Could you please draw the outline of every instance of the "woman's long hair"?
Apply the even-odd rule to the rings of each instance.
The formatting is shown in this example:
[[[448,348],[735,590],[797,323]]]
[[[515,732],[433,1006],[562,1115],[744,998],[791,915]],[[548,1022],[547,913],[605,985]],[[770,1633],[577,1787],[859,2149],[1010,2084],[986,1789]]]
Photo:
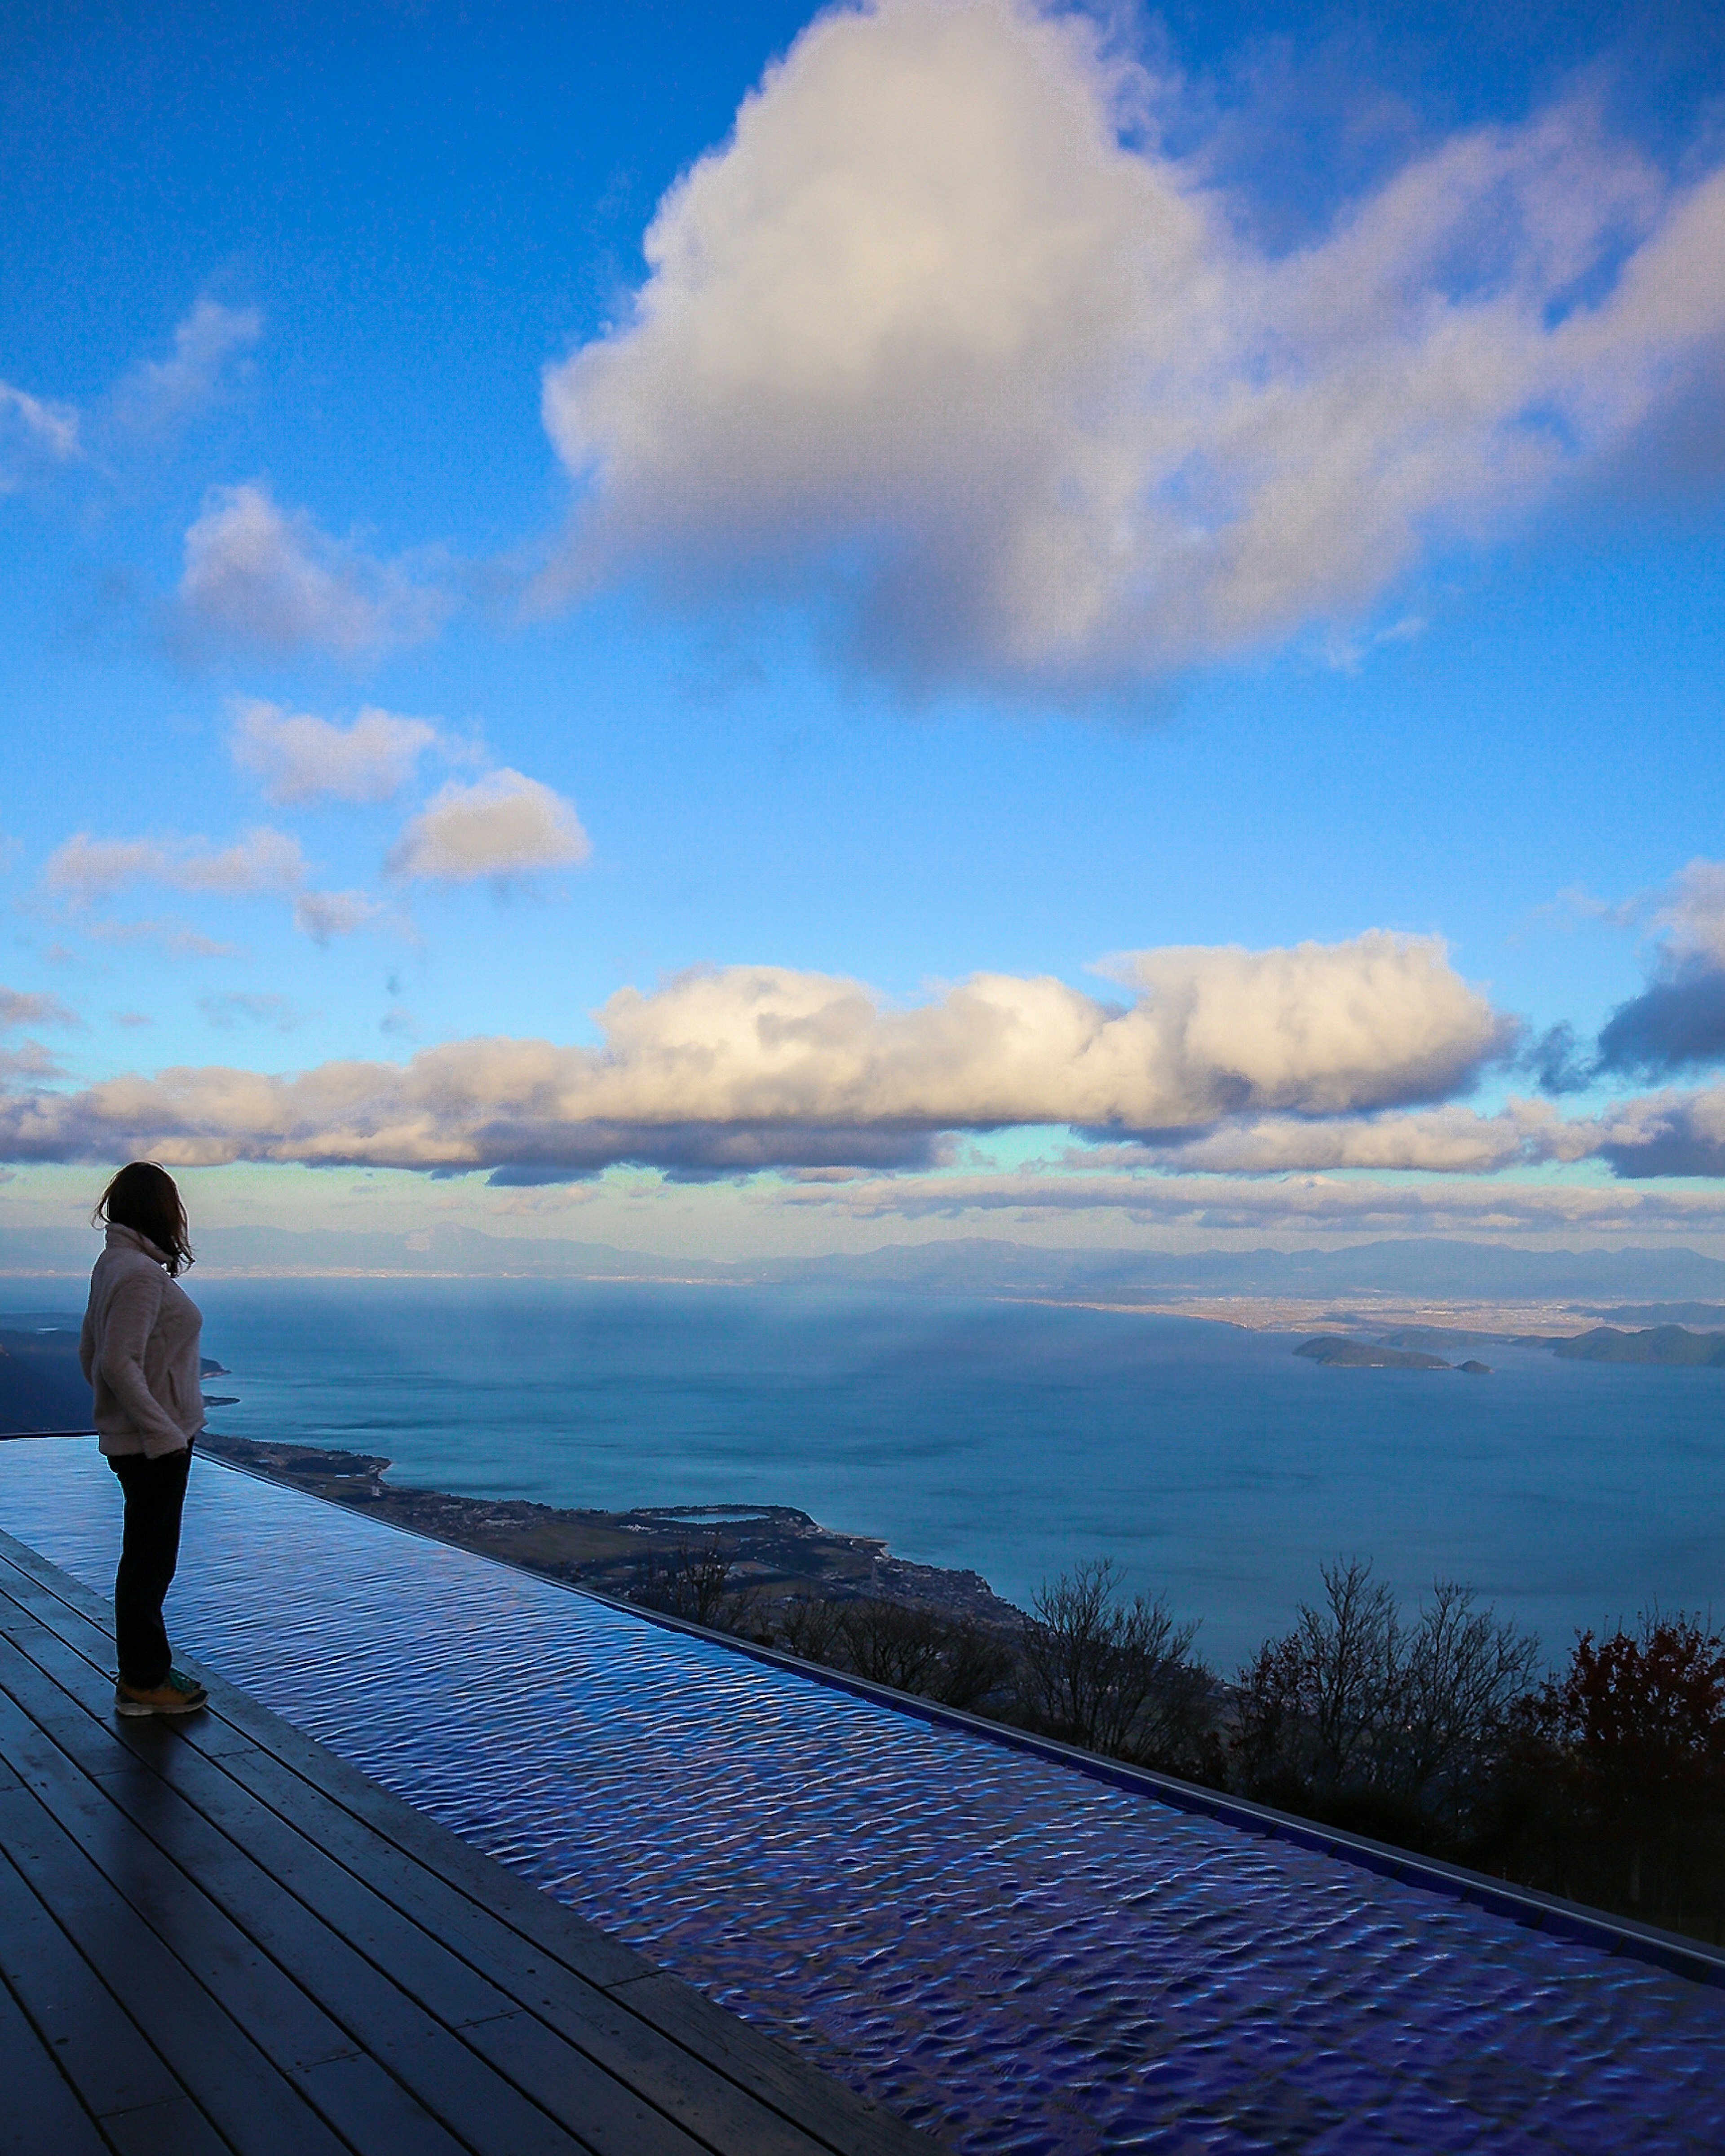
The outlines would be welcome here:
[[[109,1224],[129,1228],[146,1239],[167,1258],[169,1276],[177,1276],[195,1261],[189,1243],[187,1212],[173,1179],[158,1163],[134,1161],[119,1171],[110,1181],[92,1214],[92,1224]]]

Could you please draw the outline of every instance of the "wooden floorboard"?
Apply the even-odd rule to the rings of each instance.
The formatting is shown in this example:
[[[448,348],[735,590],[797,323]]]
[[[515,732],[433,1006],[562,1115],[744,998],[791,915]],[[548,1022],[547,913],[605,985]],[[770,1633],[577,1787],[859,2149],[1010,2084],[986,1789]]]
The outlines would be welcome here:
[[[475,1851],[209,1672],[212,1711],[172,1724],[112,1716],[112,1639],[103,1602],[19,1543],[0,1537],[0,2084],[18,2091],[14,2118],[0,2117],[0,2149],[115,2150],[121,2156],[910,2156],[934,2144]]]
[[[23,2156],[39,2156],[45,2151],[61,2152],[61,2156],[101,2156],[105,2143],[87,2110],[76,2095],[49,2042],[45,2042],[9,1989],[0,1988],[0,2150]]]

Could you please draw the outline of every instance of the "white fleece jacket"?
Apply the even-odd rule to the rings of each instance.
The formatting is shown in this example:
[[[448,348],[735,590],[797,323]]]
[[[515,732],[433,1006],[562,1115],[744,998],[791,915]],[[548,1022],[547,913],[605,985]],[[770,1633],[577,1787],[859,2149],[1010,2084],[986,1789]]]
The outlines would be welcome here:
[[[80,1364],[94,1390],[94,1419],[103,1454],[162,1456],[185,1447],[204,1425],[200,1376],[201,1313],[167,1270],[168,1259],[150,1240],[130,1228],[111,1224],[93,1272],[80,1348]]]

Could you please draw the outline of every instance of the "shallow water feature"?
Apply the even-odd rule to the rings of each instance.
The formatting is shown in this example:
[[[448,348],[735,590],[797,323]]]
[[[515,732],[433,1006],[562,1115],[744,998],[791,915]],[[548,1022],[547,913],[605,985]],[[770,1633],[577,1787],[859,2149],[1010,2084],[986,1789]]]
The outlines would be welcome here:
[[[1702,2152],[1725,2148],[1725,1991],[1553,1937],[1291,1845],[1266,1840],[957,1730],[937,1727],[560,1588],[203,1460],[195,1466],[172,1620],[177,1641],[359,1767],[578,1909],[963,2151],[1455,2152]],[[89,1439],[0,1444],[0,1525],[98,1589],[112,1578],[118,1494]]]

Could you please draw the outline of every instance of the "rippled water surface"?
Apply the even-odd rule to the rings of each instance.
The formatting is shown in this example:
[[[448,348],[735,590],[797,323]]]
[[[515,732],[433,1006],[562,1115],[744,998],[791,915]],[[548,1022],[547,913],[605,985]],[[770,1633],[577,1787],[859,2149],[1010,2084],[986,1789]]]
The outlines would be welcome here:
[[[194,1469],[182,1573],[169,1609],[179,1644],[457,1831],[962,2151],[1381,2151],[1617,2156],[1725,2148],[1725,1992],[1555,1938],[1311,1852],[1247,1834],[966,1734],[925,1723],[476,1558],[425,1542],[203,1460]],[[107,1588],[117,1543],[118,1493],[88,1440],[0,1444],[0,1524],[91,1585]]]

